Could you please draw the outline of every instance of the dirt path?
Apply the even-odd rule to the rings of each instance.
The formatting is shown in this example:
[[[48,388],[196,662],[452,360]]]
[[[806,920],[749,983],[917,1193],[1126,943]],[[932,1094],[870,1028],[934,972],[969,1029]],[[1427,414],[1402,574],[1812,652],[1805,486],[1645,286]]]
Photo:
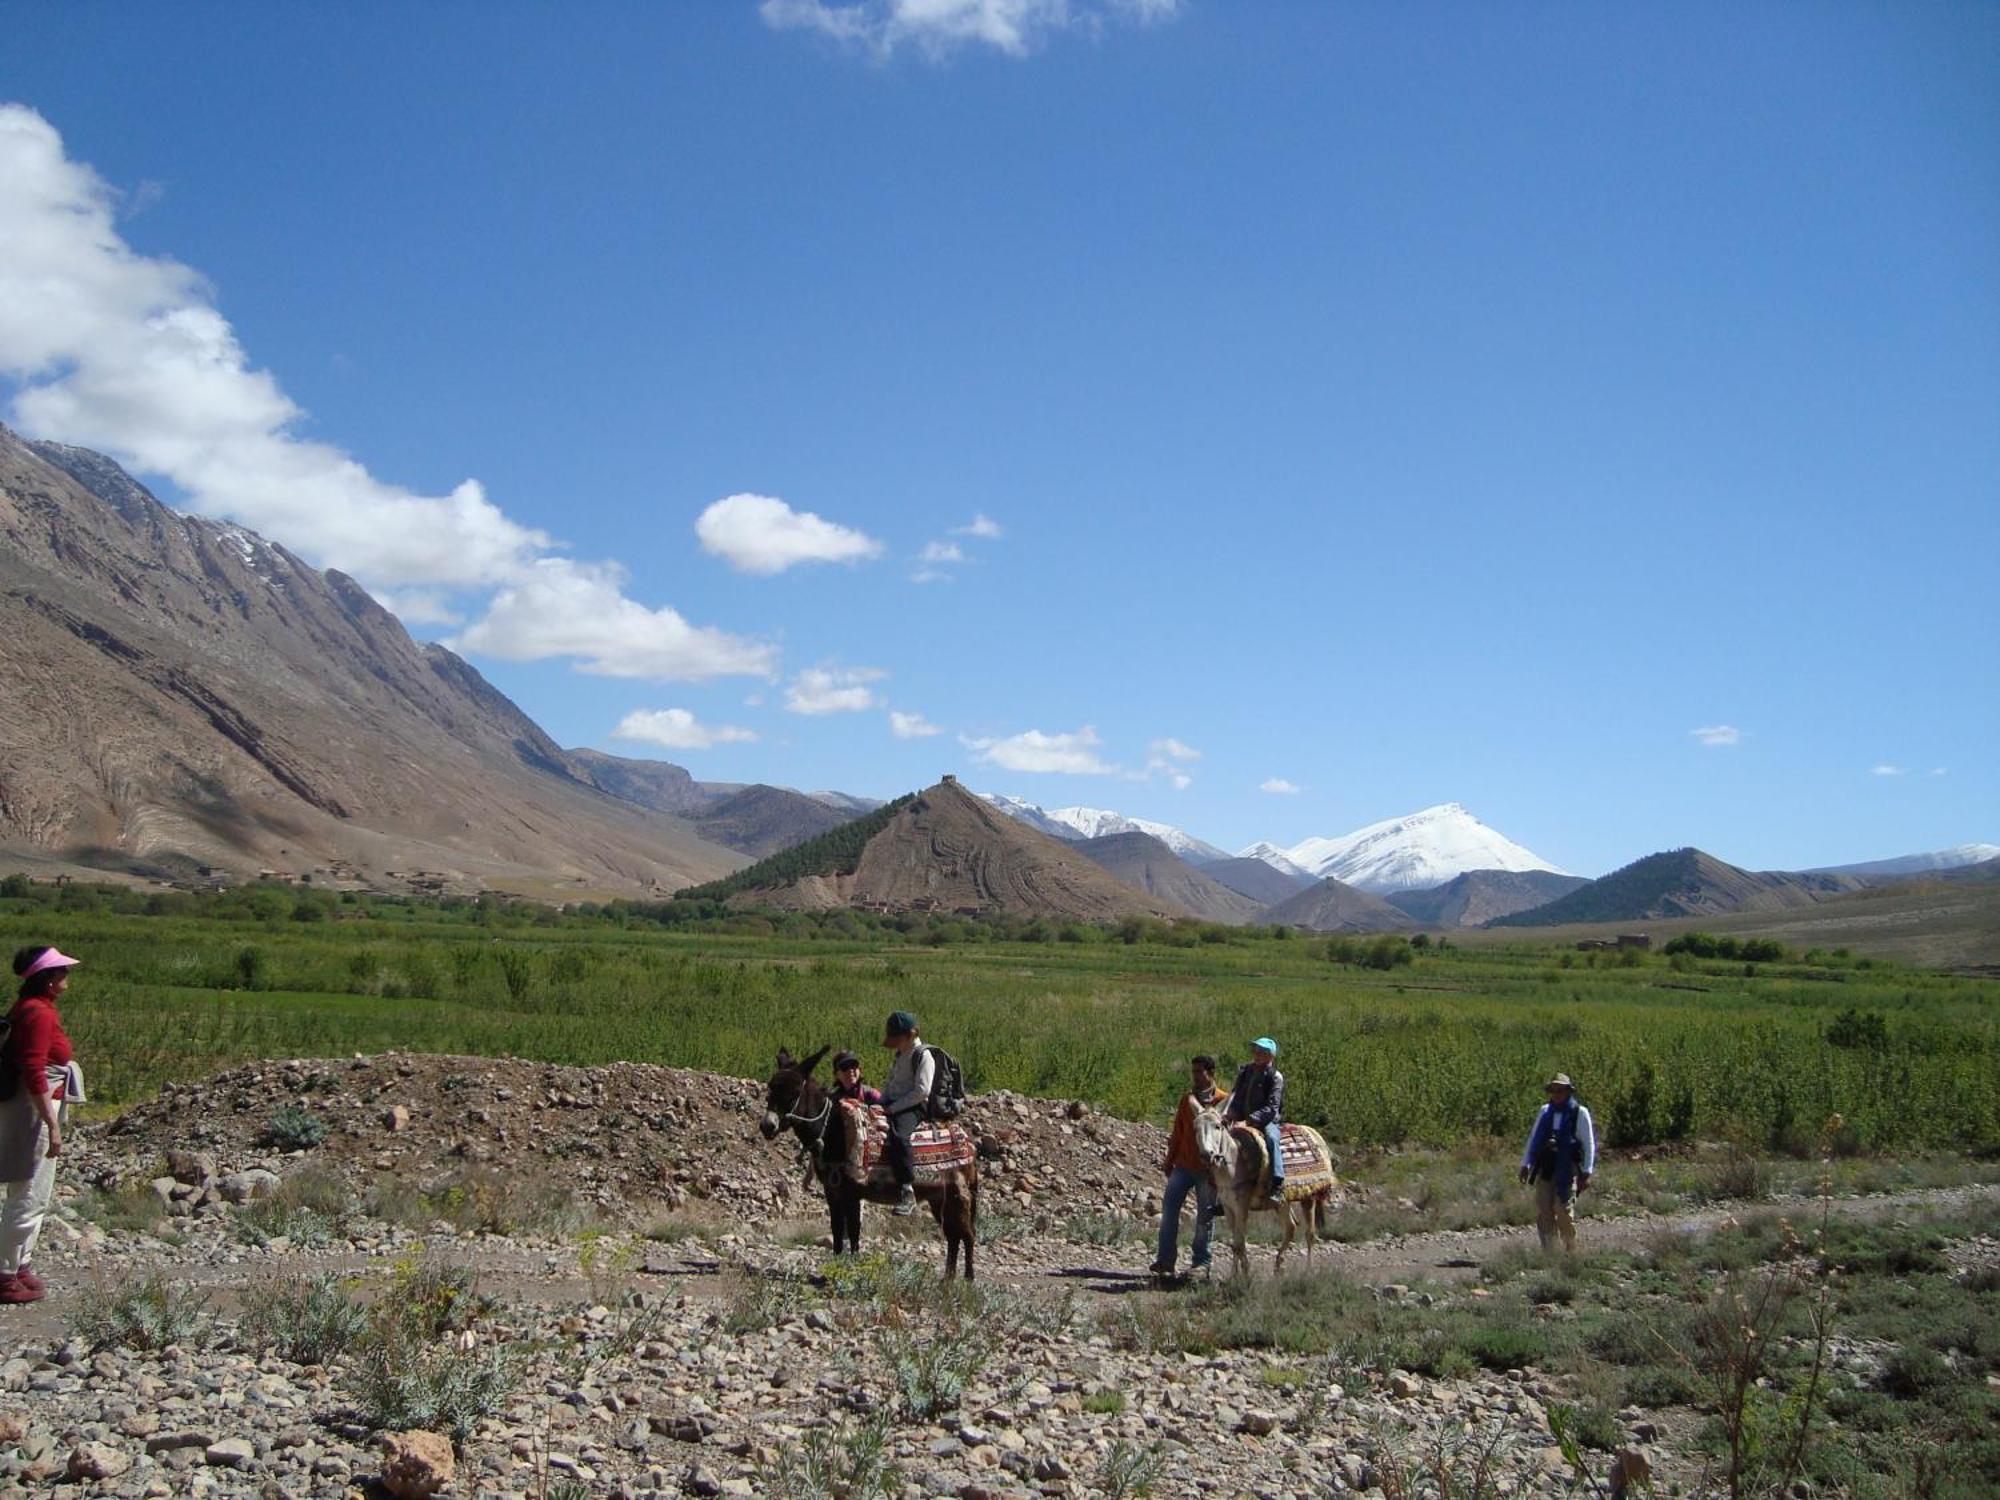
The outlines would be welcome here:
[[[606,1298],[631,1288],[713,1298],[732,1296],[744,1281],[735,1263],[699,1243],[639,1246],[637,1265],[588,1277],[579,1271],[576,1250],[484,1240],[439,1245],[438,1254],[479,1270],[485,1290],[504,1299],[554,1306]],[[1532,1228],[1505,1227],[1396,1237],[1354,1245],[1321,1244],[1313,1262],[1371,1286],[1471,1281],[1485,1261],[1503,1250],[1533,1244]],[[1097,1248],[1042,1242],[1030,1247],[996,1246],[984,1251],[982,1278],[1026,1290],[1072,1288],[1096,1298],[1151,1293],[1142,1247]],[[230,1261],[176,1260],[169,1249],[154,1264],[171,1272],[176,1284],[201,1288],[225,1308],[256,1283],[287,1271],[324,1270],[365,1278],[386,1277],[406,1250],[278,1256],[248,1254]],[[60,1337],[75,1306],[110,1282],[136,1274],[130,1261],[74,1260],[62,1253],[63,1229],[56,1225],[48,1260],[54,1284],[46,1301],[27,1307],[0,1309],[0,1344],[22,1347]],[[1663,1233],[1706,1234],[1742,1218],[1781,1214],[1804,1224],[1821,1212],[1818,1198],[1791,1197],[1670,1215],[1638,1214],[1579,1219],[1580,1243],[1587,1248],[1633,1249]],[[2000,1185],[1991,1184],[1834,1199],[1830,1213],[1841,1219],[1883,1220],[1911,1211],[1987,1211],[2000,1228]],[[1251,1246],[1252,1274],[1269,1274],[1270,1246]],[[1227,1271],[1227,1246],[1218,1242],[1218,1275]]]

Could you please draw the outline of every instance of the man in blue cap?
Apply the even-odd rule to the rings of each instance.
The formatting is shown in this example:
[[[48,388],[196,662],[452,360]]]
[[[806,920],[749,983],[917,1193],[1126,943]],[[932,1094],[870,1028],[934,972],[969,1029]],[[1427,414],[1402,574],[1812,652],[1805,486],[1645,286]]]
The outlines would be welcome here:
[[[1245,1122],[1261,1131],[1266,1141],[1270,1164],[1270,1204],[1283,1207],[1284,1164],[1280,1133],[1285,1079],[1275,1065],[1279,1043],[1265,1035],[1252,1042],[1252,1059],[1240,1068],[1223,1114],[1225,1123]]]

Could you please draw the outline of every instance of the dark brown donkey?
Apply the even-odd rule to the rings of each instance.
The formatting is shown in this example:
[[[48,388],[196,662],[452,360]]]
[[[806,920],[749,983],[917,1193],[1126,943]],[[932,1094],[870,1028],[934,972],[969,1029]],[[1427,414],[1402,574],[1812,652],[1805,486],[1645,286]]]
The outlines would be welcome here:
[[[827,1197],[836,1252],[858,1250],[859,1205],[863,1200],[893,1205],[900,1191],[887,1165],[879,1162],[864,1185],[855,1184],[846,1171],[848,1148],[845,1113],[812,1074],[830,1048],[824,1047],[802,1060],[781,1049],[777,1056],[777,1069],[768,1082],[766,1108],[759,1130],[770,1141],[789,1128],[800,1142]],[[955,1277],[962,1247],[966,1280],[973,1279],[977,1208],[978,1169],[976,1160],[945,1171],[936,1183],[916,1185],[915,1194],[928,1205],[943,1234],[947,1248],[945,1277]]]

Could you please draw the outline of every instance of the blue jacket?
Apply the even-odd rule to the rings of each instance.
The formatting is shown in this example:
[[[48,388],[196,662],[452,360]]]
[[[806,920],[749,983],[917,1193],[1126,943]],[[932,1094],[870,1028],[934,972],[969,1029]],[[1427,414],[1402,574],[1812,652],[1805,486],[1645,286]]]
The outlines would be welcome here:
[[[1245,1064],[1239,1069],[1225,1114],[1227,1120],[1242,1120],[1259,1128],[1281,1121],[1285,1083],[1282,1073],[1274,1066],[1264,1069],[1252,1064]]]

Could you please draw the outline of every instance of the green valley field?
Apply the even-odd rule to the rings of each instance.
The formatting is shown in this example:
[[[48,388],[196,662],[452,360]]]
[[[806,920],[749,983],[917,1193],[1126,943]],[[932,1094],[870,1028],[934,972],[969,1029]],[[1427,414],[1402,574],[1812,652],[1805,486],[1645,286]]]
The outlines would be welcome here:
[[[1439,1145],[1516,1132],[1550,1070],[1574,1073],[1609,1146],[1636,1146],[1701,1137],[1759,1149],[1804,1149],[1837,1113],[1848,1150],[1990,1150],[2000,1140],[2000,984],[1832,953],[1755,962],[1635,953],[1579,953],[1528,933],[1506,946],[1445,947],[1206,930],[1202,941],[1150,931],[1016,929],[1028,942],[957,930],[904,933],[831,919],[734,919],[735,931],[666,926],[630,912],[561,918],[542,910],[361,902],[269,892],[200,903],[135,896],[18,891],[0,899],[0,941],[52,940],[87,960],[65,1009],[98,1100],[116,1105],[240,1059],[404,1049],[590,1063],[626,1058],[762,1077],[779,1046],[849,1045],[869,1056],[887,1010],[909,1008],[966,1065],[969,1087],[1086,1099],[1127,1118],[1160,1118],[1171,1108],[1189,1053],[1207,1049],[1232,1064],[1261,1032],[1281,1038],[1293,1113],[1344,1145]]]

